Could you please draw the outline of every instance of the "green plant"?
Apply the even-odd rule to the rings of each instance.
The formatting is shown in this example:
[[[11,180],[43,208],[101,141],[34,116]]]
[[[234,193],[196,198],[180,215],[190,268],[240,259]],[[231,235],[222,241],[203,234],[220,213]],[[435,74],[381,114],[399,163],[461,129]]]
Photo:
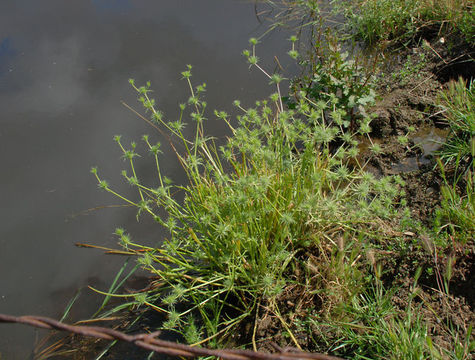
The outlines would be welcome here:
[[[415,284],[405,312],[399,312],[392,303],[391,299],[397,290],[387,291],[376,281],[376,286],[366,292],[354,297],[344,308],[344,315],[347,320],[338,321],[333,324],[338,330],[341,337],[334,350],[344,355],[349,353],[353,359],[424,359],[431,358],[434,351],[428,344],[432,344],[426,327],[418,313],[418,309],[413,307],[412,299],[418,294],[416,284],[418,276],[416,273]]]
[[[471,7],[467,9],[467,11],[463,13],[461,18],[459,22],[458,23],[458,28],[465,38],[465,41],[470,44],[475,44],[475,11],[472,4],[472,6]]]
[[[326,121],[340,127],[340,129],[353,134],[359,133],[366,136],[370,131],[370,123],[372,119],[372,115],[366,113],[365,109],[374,104],[376,96],[370,72],[374,71],[375,61],[372,66],[372,70],[368,70],[362,59],[356,56],[350,59],[348,52],[343,52],[337,39],[327,32],[325,37],[326,43],[314,40],[314,52],[309,62],[308,75],[301,77],[291,85],[294,95],[294,99],[287,98],[287,105],[293,108],[306,108],[311,107],[323,115]]]
[[[449,134],[446,140],[438,154],[445,165],[459,163],[462,168],[462,172],[472,167],[475,154],[475,87],[472,80],[468,85],[461,77],[459,80],[450,82],[447,88],[439,93],[439,105],[444,113],[445,119],[449,127]]]
[[[395,201],[400,194],[397,182],[390,178],[376,179],[358,166],[356,142],[342,125],[326,123],[325,117],[312,106],[300,106],[296,109],[285,110],[280,95],[281,76],[264,72],[276,86],[277,93],[271,95],[268,100],[258,101],[255,108],[243,109],[238,101],[234,104],[242,111],[235,126],[225,112],[214,111],[216,118],[227,123],[232,134],[225,145],[218,147],[204,132],[206,102],[201,98],[206,85],[194,87],[191,82],[191,65],[182,74],[191,90],[187,105],[181,105],[179,121],[166,122],[150,96],[150,84],[139,87],[131,80],[141,102],[155,123],[167,129],[171,135],[172,146],[188,177],[187,185],[175,185],[161,173],[160,165],[160,144],[153,145],[147,135],[143,139],[155,160],[157,184],[150,186],[143,184],[135,170],[136,144],[125,147],[120,136],[114,137],[130,167],[130,172],[124,171],[123,178],[138,190],[138,199],[130,200],[117,193],[100,177],[96,168],[92,170],[100,187],[138,209],[138,215],[149,214],[169,233],[161,248],[152,248],[135,243],[124,230],[118,228],[119,243],[128,252],[137,255],[139,264],[160,279],[160,286],[150,292],[132,295],[135,306],[146,306],[167,314],[168,320],[163,326],[180,332],[188,339],[210,340],[219,335],[223,335],[255,311],[259,303],[274,304],[273,300],[289,282],[288,275],[295,263],[295,256],[310,246],[320,248],[322,253],[335,258],[334,263],[349,263],[353,269],[360,256],[354,251],[370,247],[384,239],[385,234],[373,224],[396,215]],[[332,239],[344,233],[348,243],[355,242],[358,246],[342,251]],[[251,64],[260,68],[255,51],[256,40],[251,39],[252,51],[244,52]],[[186,115],[194,122],[193,138],[187,139],[184,134]],[[346,275],[335,266],[332,276],[347,279],[354,271]],[[188,304],[187,311],[178,310],[180,304]],[[340,145],[332,144],[336,138],[341,138]],[[177,200],[177,193],[184,197],[183,201]]]
[[[386,40],[401,36],[412,36],[416,29],[416,25],[414,21],[413,15],[417,13],[418,5],[418,1],[411,1],[401,0],[397,1],[379,0],[374,0],[363,2],[356,2],[356,6],[360,9],[352,13],[349,12],[350,23],[357,35],[365,42],[372,44],[381,39]]]
[[[403,135],[405,136],[398,136],[397,139],[400,144],[404,146],[407,146],[409,142],[409,139],[407,135]]]
[[[356,36],[369,44],[374,44],[379,41],[391,41],[407,43],[426,31],[441,34],[448,34],[452,32],[460,32],[469,44],[473,44],[473,22],[469,23],[473,16],[473,3],[468,0],[362,0],[356,0],[344,5],[346,15],[350,22],[350,27]]]
[[[473,167],[466,172],[463,179],[459,177],[453,181],[449,181],[446,176],[444,169],[444,165],[439,160],[439,167],[441,170],[444,184],[441,188],[442,199],[440,208],[436,212],[436,218],[435,220],[436,226],[440,231],[445,228],[449,228],[452,235],[458,241],[464,243],[473,239],[475,234],[475,172]],[[459,183],[465,182],[465,188],[460,189]]]
[[[403,64],[400,70],[391,74],[393,80],[398,81],[401,86],[405,86],[406,85],[415,78],[421,78],[421,72],[427,64],[427,61],[424,53],[420,53],[418,56],[418,59],[413,59],[413,56],[407,54],[406,60]]]
[[[472,81],[467,87],[464,80],[460,79],[456,82],[451,82],[446,90],[440,93],[439,104],[442,108],[449,127],[449,134],[441,149],[437,154],[439,155],[438,164],[444,183],[441,188],[442,198],[440,209],[437,210],[435,222],[437,228],[442,229],[448,227],[452,236],[464,243],[472,239],[475,232],[475,192],[474,179],[475,169],[474,165],[475,149],[475,93]]]
[[[449,359],[458,360],[467,360],[471,359],[475,350],[475,342],[472,336],[472,325],[469,325],[464,338],[460,340],[460,336],[453,332],[452,331],[453,345],[454,343],[453,349],[448,350],[446,349],[443,350],[445,356],[449,356]]]

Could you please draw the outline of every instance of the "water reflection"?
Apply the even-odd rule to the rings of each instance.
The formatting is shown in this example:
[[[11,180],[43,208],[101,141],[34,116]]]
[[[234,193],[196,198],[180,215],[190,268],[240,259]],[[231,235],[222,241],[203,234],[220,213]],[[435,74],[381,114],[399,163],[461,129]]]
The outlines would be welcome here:
[[[131,1],[127,0],[92,0],[93,5],[95,6],[98,11],[111,12],[113,13],[118,12],[130,10],[132,7]]]
[[[246,106],[273,90],[259,71],[249,71],[240,55],[249,37],[260,34],[252,3],[228,0],[145,0],[141,1],[109,0],[84,1],[80,0],[8,0],[0,2],[0,200],[0,312],[17,315],[30,313],[58,317],[77,288],[86,285],[93,279],[100,288],[108,284],[124,259],[117,257],[108,257],[96,251],[74,248],[74,242],[92,243],[113,247],[116,241],[112,234],[116,227],[123,226],[138,240],[157,245],[162,236],[158,228],[148,219],[135,220],[135,210],[119,208],[110,208],[80,216],[71,216],[93,207],[119,203],[116,199],[98,191],[89,170],[91,166],[98,165],[102,175],[124,193],[132,191],[120,181],[120,171],[124,165],[111,137],[123,133],[125,141],[139,140],[141,135],[153,131],[120,104],[120,99],[135,105],[135,97],[126,81],[131,76],[139,83],[151,79],[159,105],[172,120],[177,114],[177,103],[187,98],[186,89],[179,75],[187,62],[194,65],[194,81],[208,83],[207,99],[210,109],[217,108],[231,111],[231,102],[238,97]],[[23,327],[0,324],[0,351],[3,359],[25,359],[31,351],[35,331]],[[274,54],[286,54],[288,34],[276,33],[259,48],[262,60],[271,64]],[[169,152],[164,154],[163,170],[171,177],[179,180],[181,172],[174,156]],[[148,160],[145,156],[137,166],[143,177],[152,182],[152,175],[148,173]],[[87,316],[96,305],[88,300],[78,306],[82,309],[81,316]],[[222,133],[223,125],[210,121],[209,128],[212,133]]]
[[[15,54],[15,52],[11,43],[12,43],[11,39],[10,37],[6,37],[0,40],[0,79],[2,76],[2,74],[6,72],[12,70],[8,68],[9,63],[12,61]]]

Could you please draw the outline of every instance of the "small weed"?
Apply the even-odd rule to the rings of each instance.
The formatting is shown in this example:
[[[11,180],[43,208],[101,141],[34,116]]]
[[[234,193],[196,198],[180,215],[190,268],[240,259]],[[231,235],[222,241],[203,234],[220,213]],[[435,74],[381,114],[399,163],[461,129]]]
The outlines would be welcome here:
[[[332,323],[340,336],[333,348],[333,352],[345,356],[351,355],[352,359],[378,359],[382,358],[395,359],[424,359],[430,357],[430,349],[427,343],[428,334],[427,329],[417,314],[417,309],[412,309],[412,303],[410,302],[404,314],[397,311],[391,301],[394,291],[385,291],[376,279],[376,286],[366,292],[354,297],[342,310],[342,319]],[[321,324],[314,321],[314,326],[321,326]]]
[[[445,165],[458,163],[462,167],[461,172],[465,171],[473,166],[473,160],[475,156],[475,86],[472,81],[467,85],[465,81],[460,78],[459,80],[450,82],[446,90],[441,91],[439,98],[439,105],[442,109],[450,131],[446,141],[441,150],[438,154]]]
[[[442,197],[441,207],[436,213],[436,225],[440,228],[450,227],[452,236],[464,243],[473,238],[475,231],[475,187],[474,183],[475,169],[474,165],[475,149],[475,93],[472,81],[467,88],[467,84],[460,78],[457,82],[451,82],[446,90],[440,93],[440,105],[445,112],[445,117],[450,129],[450,133],[438,154],[440,158],[438,164],[444,183],[441,189]]]
[[[439,167],[441,170],[443,179],[445,184],[441,188],[442,197],[441,206],[436,212],[436,220],[435,218],[436,227],[441,230],[448,227],[453,237],[459,242],[465,243],[473,239],[475,235],[475,172],[473,167],[465,173],[463,180],[465,187],[460,189],[459,183],[462,182],[462,178],[459,177],[453,181],[449,181],[446,176],[444,169],[444,165],[439,161]]]
[[[407,146],[409,142],[409,139],[407,135],[403,135],[405,136],[398,136],[398,138],[397,139],[399,143],[404,146]]]
[[[448,350],[444,348],[443,352],[445,356],[452,360],[467,360],[472,359],[473,355],[475,351],[475,342],[472,335],[472,325],[469,326],[466,332],[466,336],[461,339],[460,337],[456,332],[452,331],[453,345],[454,343],[453,349]]]
[[[413,56],[407,54],[406,60],[403,64],[402,68],[398,71],[391,74],[393,80],[399,82],[400,86],[408,85],[407,84],[415,79],[419,79],[421,76],[421,70],[423,70],[427,64],[426,57],[424,53],[420,53],[417,59],[413,59]]]
[[[358,132],[363,136],[370,132],[370,123],[372,119],[372,115],[366,113],[365,109],[374,104],[376,96],[373,85],[372,76],[363,62],[362,58],[350,58],[349,53],[342,50],[336,39],[327,32],[325,45],[315,41],[313,58],[310,62],[311,66],[308,70],[310,75],[299,78],[291,87],[296,99],[287,99],[287,105],[291,108],[301,108],[310,107],[317,111],[317,114],[323,114],[327,123],[336,125],[346,132],[354,133]]]

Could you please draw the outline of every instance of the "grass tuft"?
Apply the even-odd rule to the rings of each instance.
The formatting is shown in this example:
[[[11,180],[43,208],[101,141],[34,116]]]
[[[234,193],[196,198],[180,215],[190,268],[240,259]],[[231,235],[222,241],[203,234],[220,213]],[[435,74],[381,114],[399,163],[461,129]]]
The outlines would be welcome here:
[[[195,125],[194,137],[187,139],[178,126],[174,126],[160,118],[159,122],[185,150],[176,154],[188,177],[188,185],[168,184],[160,169],[160,153],[157,146],[151,145],[148,135],[143,138],[155,159],[158,182],[152,186],[141,183],[134,167],[135,143],[128,149],[123,146],[120,137],[116,139],[133,176],[124,175],[127,181],[138,189],[138,199],[129,200],[114,192],[106,181],[99,177],[97,170],[93,172],[102,188],[138,208],[138,215],[149,214],[169,233],[161,248],[150,248],[134,243],[123,229],[118,229],[119,244],[129,251],[137,251],[139,265],[159,278],[163,285],[142,298],[137,306],[160,302],[169,316],[163,328],[174,329],[190,339],[197,339],[198,334],[208,337],[227,332],[255,312],[258,303],[272,304],[290,282],[288,275],[296,265],[298,255],[310,247],[316,248],[327,259],[327,263],[316,266],[323,279],[321,286],[331,293],[336,302],[349,297],[360,287],[358,269],[369,265],[360,254],[385,241],[387,235],[373,224],[393,218],[398,213],[397,200],[400,194],[396,181],[388,177],[377,179],[365,172],[358,162],[355,142],[342,122],[328,123],[323,113],[318,114],[312,107],[302,106],[296,109],[283,109],[279,96],[272,95],[254,108],[242,109],[235,126],[224,112],[215,112],[218,121],[226,121],[232,133],[226,144],[218,148],[204,133],[205,106],[198,87],[192,87],[190,66],[183,75],[191,91],[190,119]],[[155,101],[149,98],[150,88],[148,84],[139,88],[134,86],[145,109],[155,119]],[[268,75],[279,91],[280,75]],[[189,303],[189,310],[179,312],[176,303]],[[194,319],[190,315],[199,316],[203,330],[199,330]],[[183,109],[178,123],[185,127]],[[329,285],[334,281],[340,284],[339,289]],[[185,200],[178,201],[178,192]]]

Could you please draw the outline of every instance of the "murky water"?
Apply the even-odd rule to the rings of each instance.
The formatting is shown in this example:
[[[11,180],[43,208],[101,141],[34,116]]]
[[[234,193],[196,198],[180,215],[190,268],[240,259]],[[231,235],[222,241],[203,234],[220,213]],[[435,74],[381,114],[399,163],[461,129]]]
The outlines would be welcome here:
[[[433,161],[432,157],[440,148],[444,142],[447,135],[447,130],[433,127],[428,128],[424,127],[416,132],[412,138],[415,146],[419,147],[421,154],[417,156],[406,157],[402,162],[396,164],[392,167],[391,171],[397,174],[400,173],[409,172],[417,170]]]
[[[132,191],[120,180],[120,170],[125,166],[111,137],[123,133],[125,141],[138,140],[143,133],[153,134],[152,129],[120,104],[121,100],[135,106],[135,96],[127,81],[130,76],[140,83],[151,79],[159,105],[171,119],[177,114],[177,104],[187,98],[186,87],[179,74],[188,63],[194,65],[194,81],[207,83],[209,108],[232,109],[231,102],[238,97],[245,105],[274,91],[260,72],[249,70],[240,54],[249,37],[259,35],[265,30],[255,18],[253,2],[230,0],[43,0],[2,0],[0,4],[0,248],[0,312],[14,315],[37,314],[58,318],[77,289],[89,284],[106,290],[124,259],[105,255],[98,251],[74,247],[75,242],[113,247],[117,241],[112,234],[116,227],[123,226],[139,241],[156,244],[162,239],[159,230],[147,219],[135,220],[135,211],[122,208],[108,208],[88,212],[84,210],[105,205],[119,204],[118,200],[98,190],[94,178],[89,172],[91,166],[97,165],[102,175],[124,193]],[[36,331],[23,326],[0,324],[0,359],[25,359],[31,354]],[[271,67],[273,55],[280,55],[281,65],[288,49],[288,34],[274,33],[259,48],[259,54]],[[74,308],[74,319],[86,317],[92,313],[99,299],[85,291],[81,305]],[[172,178],[181,176],[179,166],[172,154],[164,153],[162,167]],[[148,159],[144,156],[139,164],[139,172],[148,179]],[[223,128],[215,123],[210,123],[210,130],[218,134]]]

